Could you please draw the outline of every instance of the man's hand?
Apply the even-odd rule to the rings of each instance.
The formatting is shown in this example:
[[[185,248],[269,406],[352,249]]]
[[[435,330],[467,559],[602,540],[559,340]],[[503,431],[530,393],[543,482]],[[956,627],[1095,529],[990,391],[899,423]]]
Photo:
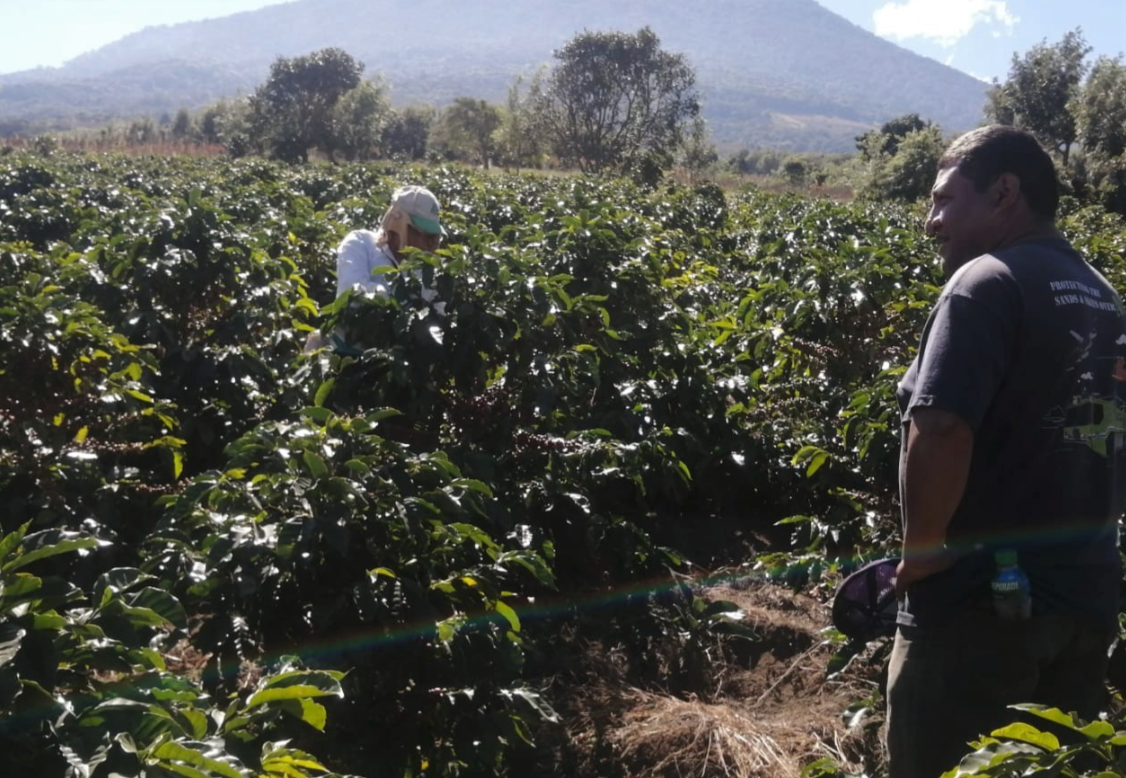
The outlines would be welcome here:
[[[918,581],[949,568],[953,563],[953,558],[949,555],[944,554],[940,555],[933,555],[927,558],[902,559],[897,567],[895,582],[897,600],[902,602],[906,596],[908,586]]]

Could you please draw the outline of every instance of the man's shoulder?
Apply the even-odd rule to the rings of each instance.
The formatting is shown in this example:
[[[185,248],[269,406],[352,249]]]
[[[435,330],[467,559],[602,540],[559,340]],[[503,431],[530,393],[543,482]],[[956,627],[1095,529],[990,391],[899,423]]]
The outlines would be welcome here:
[[[1065,238],[1060,237],[1019,242],[980,256],[960,268],[948,281],[945,291],[972,296],[974,290],[1020,286],[1030,281],[1037,282],[1047,274],[1057,274],[1063,266],[1073,271],[1088,272],[1091,268]]]
[[[1056,237],[1029,241],[1011,246],[997,253],[1010,268],[1015,278],[1023,284],[1041,285],[1062,282],[1077,282],[1094,287],[1101,287],[1112,295],[1117,295],[1115,289],[1094,266],[1061,235]]]
[[[947,283],[953,283],[969,279],[979,279],[997,276],[1007,277],[1013,275],[1013,265],[1011,258],[1000,252],[982,255],[968,262],[956,271]]]
[[[1058,270],[1061,263],[1080,269],[1087,266],[1085,259],[1062,234],[1051,237],[1045,237],[1022,241],[1005,247],[994,252],[995,259],[1010,267],[1015,274],[1027,273],[1035,274],[1047,270]]]
[[[1017,281],[1013,263],[1003,256],[991,253],[980,256],[968,262],[956,271],[947,282],[944,288],[944,296],[958,296],[974,298],[1002,291],[1015,286]]]
[[[363,257],[377,265],[385,265],[398,266],[383,240],[379,231],[362,229],[349,232],[341,242],[338,248],[338,256],[342,259],[349,259],[358,260]]]
[[[340,248],[356,246],[361,246],[375,250],[378,246],[378,234],[376,231],[364,229],[350,231],[341,241]]]

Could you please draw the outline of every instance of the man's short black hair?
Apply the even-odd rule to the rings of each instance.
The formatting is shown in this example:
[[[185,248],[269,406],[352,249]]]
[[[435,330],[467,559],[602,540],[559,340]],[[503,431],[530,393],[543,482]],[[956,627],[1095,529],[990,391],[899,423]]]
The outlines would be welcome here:
[[[1054,222],[1059,202],[1059,185],[1053,161],[1034,136],[1024,130],[1004,125],[989,125],[964,134],[953,142],[939,161],[940,168],[954,165],[961,174],[970,179],[978,192],[983,191],[1005,173],[1012,173],[1019,179],[1022,192],[1033,213],[1041,222]]]

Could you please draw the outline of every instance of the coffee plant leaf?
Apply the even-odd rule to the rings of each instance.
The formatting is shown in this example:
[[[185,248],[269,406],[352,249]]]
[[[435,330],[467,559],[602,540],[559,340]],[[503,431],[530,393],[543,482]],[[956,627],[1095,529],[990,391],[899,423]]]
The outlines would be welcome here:
[[[99,547],[107,543],[81,533],[52,528],[24,536],[12,553],[11,558],[0,567],[0,573],[13,573],[39,560],[62,554]]]

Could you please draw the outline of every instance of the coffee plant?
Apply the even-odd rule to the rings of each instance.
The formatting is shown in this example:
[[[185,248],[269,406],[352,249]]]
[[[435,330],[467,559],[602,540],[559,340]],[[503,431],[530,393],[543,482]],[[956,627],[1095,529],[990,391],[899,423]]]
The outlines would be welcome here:
[[[916,209],[696,188],[649,190],[605,179],[479,176],[442,168],[287,167],[264,161],[53,155],[48,159],[15,151],[0,166],[0,715],[0,770],[6,774],[89,776],[463,776],[505,774],[512,754],[559,721],[541,674],[564,625],[611,639],[629,657],[636,681],[687,691],[706,674],[706,643],[718,633],[740,632],[724,615],[730,604],[699,601],[689,585],[691,567],[668,541],[731,520],[779,545],[759,566],[796,584],[839,559],[893,544],[898,424],[893,392],[941,283]],[[335,294],[334,247],[348,230],[375,225],[394,186],[410,181],[437,192],[450,236],[436,255],[414,252],[390,277],[391,295]],[[1126,232],[1120,218],[1076,209],[1064,224],[1078,245],[1120,286],[1126,283]],[[313,331],[345,336],[352,349],[302,352]],[[435,289],[444,306],[426,304],[421,288]]]

